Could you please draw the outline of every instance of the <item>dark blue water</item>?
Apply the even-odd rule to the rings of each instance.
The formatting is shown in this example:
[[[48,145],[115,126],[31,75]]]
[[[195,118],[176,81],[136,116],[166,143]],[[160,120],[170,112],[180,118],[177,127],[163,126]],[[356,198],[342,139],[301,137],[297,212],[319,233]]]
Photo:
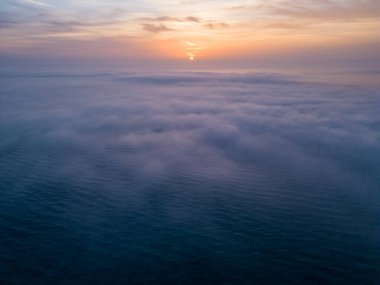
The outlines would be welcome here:
[[[191,73],[173,74],[97,73],[88,74],[56,73],[3,73],[0,77],[0,274],[1,284],[264,284],[380,284],[380,92],[374,88],[343,85],[304,83],[280,75]]]

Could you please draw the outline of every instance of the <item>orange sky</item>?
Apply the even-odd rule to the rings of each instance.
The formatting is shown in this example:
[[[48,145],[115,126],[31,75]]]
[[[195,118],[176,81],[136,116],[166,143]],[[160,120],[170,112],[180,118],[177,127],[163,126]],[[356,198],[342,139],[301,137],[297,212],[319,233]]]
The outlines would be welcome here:
[[[302,0],[298,1],[282,0],[263,1],[259,0],[244,1],[210,0],[177,1],[161,0],[126,1],[42,0],[3,0],[0,5],[0,55],[12,55],[86,58],[99,58],[155,60],[187,60],[191,58],[196,61],[215,60],[252,59],[292,57],[309,52],[310,58],[321,53],[332,57],[346,54],[345,60],[350,57],[361,56],[365,51],[367,60],[380,59],[380,0],[326,0],[320,1]]]

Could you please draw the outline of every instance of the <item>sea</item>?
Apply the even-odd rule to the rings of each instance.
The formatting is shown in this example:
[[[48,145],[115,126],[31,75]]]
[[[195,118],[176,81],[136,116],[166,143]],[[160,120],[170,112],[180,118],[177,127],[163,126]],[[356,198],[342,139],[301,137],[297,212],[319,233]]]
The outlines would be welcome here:
[[[307,285],[375,285],[380,283],[380,72],[339,74],[327,73],[313,74],[250,70],[210,70],[122,71],[67,68],[55,70],[1,68],[0,73],[0,285],[188,284]]]

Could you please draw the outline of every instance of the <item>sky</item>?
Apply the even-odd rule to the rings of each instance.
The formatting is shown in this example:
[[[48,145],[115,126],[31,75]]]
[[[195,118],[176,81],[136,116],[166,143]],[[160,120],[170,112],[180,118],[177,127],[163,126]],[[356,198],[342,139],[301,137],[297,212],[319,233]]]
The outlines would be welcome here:
[[[72,0],[1,0],[0,5],[0,59],[60,59],[110,61],[141,63],[168,63],[173,62],[212,63],[218,65],[245,66],[260,62],[274,63],[279,62],[302,62],[306,63],[337,62],[348,64],[377,65],[380,61],[380,0],[266,0],[238,0],[234,1],[220,0],[143,0],[136,1]]]

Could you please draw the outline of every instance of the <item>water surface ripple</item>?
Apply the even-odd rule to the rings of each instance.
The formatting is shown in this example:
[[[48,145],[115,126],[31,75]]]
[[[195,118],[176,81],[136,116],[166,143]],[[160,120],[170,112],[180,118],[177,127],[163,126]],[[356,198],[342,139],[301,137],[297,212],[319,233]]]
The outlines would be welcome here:
[[[380,284],[380,112],[380,92],[370,87],[301,82],[280,75],[195,73],[170,74],[100,73],[96,75],[42,74],[3,75],[0,79],[0,195],[0,284],[233,284],[314,284],[353,285]]]

